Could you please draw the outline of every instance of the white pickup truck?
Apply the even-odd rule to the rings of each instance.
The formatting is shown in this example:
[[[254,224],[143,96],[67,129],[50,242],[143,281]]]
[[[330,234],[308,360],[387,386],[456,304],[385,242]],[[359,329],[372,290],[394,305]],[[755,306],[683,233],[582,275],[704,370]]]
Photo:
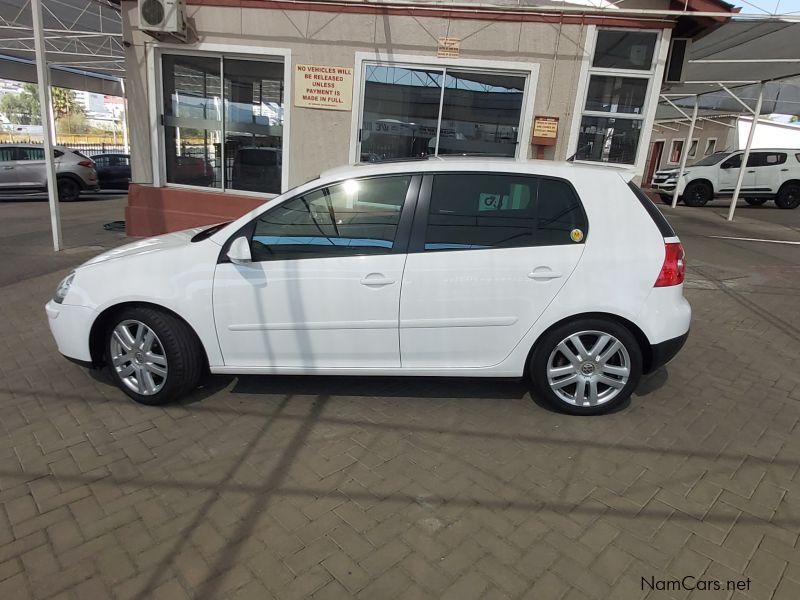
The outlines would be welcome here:
[[[688,206],[702,206],[714,198],[732,196],[740,169],[743,151],[714,153],[685,168],[682,177],[678,177],[679,169],[659,170],[654,175],[652,188],[660,194],[664,202],[671,203],[673,192],[677,184],[680,198]],[[740,195],[750,205],[760,205],[771,199],[781,208],[792,209],[800,207],[800,149],[758,149],[751,151],[743,178]]]

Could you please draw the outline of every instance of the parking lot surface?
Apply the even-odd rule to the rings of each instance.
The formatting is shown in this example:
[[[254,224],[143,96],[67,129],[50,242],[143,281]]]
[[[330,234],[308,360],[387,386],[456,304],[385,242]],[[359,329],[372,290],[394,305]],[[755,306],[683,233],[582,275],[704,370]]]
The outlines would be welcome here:
[[[123,198],[63,204],[67,252],[51,254],[46,203],[1,202],[0,308],[0,598],[362,598],[531,598],[535,599],[718,598],[793,600],[800,598],[800,369],[800,211],[741,207],[733,224],[725,223],[723,203],[699,209],[663,207],[689,253],[686,292],[695,312],[687,346],[671,364],[643,380],[629,405],[607,416],[582,418],[555,413],[532,398],[524,381],[322,377],[214,377],[182,404],[157,409],[133,404],[103,376],[70,364],[56,352],[42,307],[71,265],[124,240],[122,233],[104,231],[102,224],[122,217]],[[721,591],[683,590],[665,584],[719,581]],[[766,239],[794,244],[747,241],[732,238]]]

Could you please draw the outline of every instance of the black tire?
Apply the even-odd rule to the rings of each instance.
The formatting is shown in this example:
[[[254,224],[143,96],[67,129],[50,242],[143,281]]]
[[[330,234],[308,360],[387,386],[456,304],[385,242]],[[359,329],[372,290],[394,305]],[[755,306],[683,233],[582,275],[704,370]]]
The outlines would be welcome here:
[[[786,209],[794,209],[800,206],[800,182],[786,182],[780,189],[775,199],[775,203],[779,208]]]
[[[144,307],[130,307],[120,311],[109,320],[104,339],[106,364],[116,385],[136,402],[147,405],[162,405],[172,401],[192,391],[197,385],[205,369],[205,358],[200,342],[193,330],[184,322],[171,314],[157,309]],[[127,385],[114,365],[112,358],[112,341],[114,328],[127,321],[135,321],[143,324],[155,334],[159,350],[166,358],[166,376],[160,389],[151,394],[139,393]],[[160,376],[158,383],[162,383]]]
[[[75,180],[69,177],[63,177],[58,179],[57,183],[59,200],[66,202],[75,201],[79,199],[81,187]]]
[[[598,318],[588,318],[577,320],[557,327],[546,334],[538,341],[529,365],[529,370],[535,394],[546,401],[560,411],[575,415],[597,415],[613,410],[628,399],[637,386],[642,373],[642,351],[634,335],[624,326],[614,321]],[[629,374],[627,381],[616,394],[606,400],[593,405],[570,402],[558,395],[548,382],[548,364],[552,355],[555,362],[561,361],[564,365],[568,364],[564,355],[557,351],[559,344],[571,336],[583,332],[598,332],[611,335],[619,341],[627,353]],[[568,395],[576,396],[578,383],[574,383],[561,388]],[[600,395],[614,388],[602,383],[597,383],[595,388]],[[586,333],[580,339],[597,341],[599,337]],[[607,364],[622,366],[622,362],[616,362],[617,354],[614,354]],[[599,362],[589,360],[582,363],[592,363],[596,369]]]
[[[701,207],[703,206],[713,199],[713,189],[709,183],[702,181],[695,181],[697,182],[692,182],[687,185],[682,196],[683,201],[686,206],[695,207]]]
[[[768,198],[762,198],[746,197],[744,199],[747,204],[753,206],[760,206],[766,203],[767,199]]]

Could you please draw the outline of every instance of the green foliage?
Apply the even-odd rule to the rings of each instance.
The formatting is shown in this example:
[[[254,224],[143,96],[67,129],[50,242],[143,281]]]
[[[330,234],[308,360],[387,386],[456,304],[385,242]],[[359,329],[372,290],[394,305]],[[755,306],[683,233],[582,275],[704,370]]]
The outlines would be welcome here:
[[[36,84],[24,83],[21,92],[17,94],[5,94],[0,101],[0,110],[11,122],[24,125],[33,124],[41,124],[39,103],[38,88]],[[68,116],[83,115],[85,120],[85,112],[82,106],[77,102],[74,91],[64,88],[52,87],[51,91],[54,119],[58,121]]]

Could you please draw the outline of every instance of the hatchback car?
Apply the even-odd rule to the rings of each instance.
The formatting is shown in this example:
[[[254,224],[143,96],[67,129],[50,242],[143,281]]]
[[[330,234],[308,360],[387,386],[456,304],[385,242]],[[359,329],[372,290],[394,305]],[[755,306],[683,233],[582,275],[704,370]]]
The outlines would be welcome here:
[[[506,377],[531,376],[536,393],[569,413],[592,414],[609,410],[631,396],[641,376],[670,360],[685,342],[690,322],[690,308],[683,296],[684,254],[677,236],[652,202],[615,169],[542,161],[430,159],[422,161],[349,167],[333,170],[270,201],[233,222],[145,239],[111,250],[83,264],[62,281],[45,310],[60,352],[91,367],[106,364],[119,387],[137,402],[159,405],[193,390],[203,372],[235,374],[323,374]]]
[[[44,149],[43,145],[27,144],[0,144],[0,193],[7,195],[23,193],[39,193],[47,190],[47,180]],[[59,199],[63,201],[76,201],[82,191],[95,191],[99,189],[97,173],[93,161],[78,151],[62,146],[55,146],[53,150],[54,154]]]

